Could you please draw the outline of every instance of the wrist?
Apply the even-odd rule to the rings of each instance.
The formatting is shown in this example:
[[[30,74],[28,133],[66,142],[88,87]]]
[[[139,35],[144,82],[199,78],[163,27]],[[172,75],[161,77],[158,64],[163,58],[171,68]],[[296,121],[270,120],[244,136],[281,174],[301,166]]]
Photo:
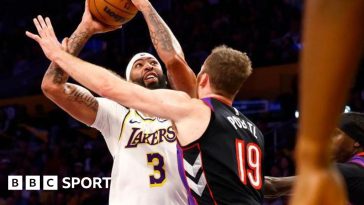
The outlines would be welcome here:
[[[57,64],[61,58],[62,52],[65,52],[61,49],[58,49],[56,50],[51,54],[49,59],[53,62]]]
[[[149,1],[145,1],[145,2],[135,5],[138,10],[143,13],[144,12],[151,6],[151,3]]]
[[[87,35],[88,39],[89,38],[96,33],[94,29],[93,30],[91,26],[87,26],[86,24],[83,24],[83,22],[81,22],[76,29],[74,33],[82,33],[86,35]]]

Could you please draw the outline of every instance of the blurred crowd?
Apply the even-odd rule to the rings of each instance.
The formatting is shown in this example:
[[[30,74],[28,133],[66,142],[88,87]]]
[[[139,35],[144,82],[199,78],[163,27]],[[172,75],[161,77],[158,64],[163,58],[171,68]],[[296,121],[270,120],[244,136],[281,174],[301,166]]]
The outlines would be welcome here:
[[[298,57],[298,53],[301,48],[300,37],[301,5],[300,0],[279,0],[275,1],[251,0],[186,0],[182,1],[170,0],[150,0],[171,28],[183,47],[187,60],[196,73],[200,69],[201,64],[214,46],[225,44],[248,53],[252,60],[255,67],[296,62]],[[49,16],[53,22],[56,33],[60,39],[70,35],[80,21],[84,7],[84,0],[59,0],[47,1],[39,0],[18,2],[11,0],[2,0],[3,11],[0,16],[0,57],[0,84],[8,87],[0,86],[0,96],[4,97],[35,94],[40,92],[39,83],[48,63],[38,46],[24,35],[25,30],[35,31],[32,20],[38,14]],[[146,25],[140,13],[134,19],[128,23],[120,30],[105,34],[99,35],[91,39],[82,53],[82,58],[107,67],[122,74],[130,57],[137,52],[144,51],[154,52]],[[17,82],[16,86],[12,83],[15,78]]]
[[[23,176],[28,175],[57,175],[59,180],[65,177],[110,177],[112,158],[107,149],[106,145],[101,136],[89,128],[79,123],[62,111],[58,109],[50,112],[45,112],[42,106],[38,105],[36,108],[37,113],[33,116],[29,116],[25,107],[19,105],[1,107],[0,115],[0,205],[82,205],[90,204],[98,205],[107,204],[108,194],[108,189],[82,189],[79,185],[74,189],[60,189],[60,191],[8,191],[8,175],[19,175]],[[60,188],[61,182],[58,182]]]
[[[31,117],[23,104],[0,107],[0,204],[19,205],[56,205],[107,204],[108,189],[78,189],[55,191],[7,191],[7,175],[48,175],[90,177],[110,176],[112,160],[104,141],[98,132],[79,123],[58,108],[48,113],[40,104],[36,109],[37,113]],[[300,31],[302,10],[302,0],[277,0],[273,1],[253,0],[150,0],[166,21],[183,47],[187,61],[196,73],[212,48],[220,44],[225,44],[246,52],[251,58],[255,67],[297,62],[299,53],[302,47]],[[43,75],[49,63],[35,43],[25,37],[25,30],[35,31],[31,19],[40,13],[51,18],[59,39],[70,35],[80,21],[84,5],[84,0],[58,0],[46,1],[42,0],[24,1],[2,0],[3,11],[0,15],[0,98],[24,96],[41,93],[40,84]],[[290,93],[277,96],[276,100],[280,105],[280,111],[269,113],[257,113],[249,116],[259,126],[266,138],[265,174],[273,176],[289,176],[295,174],[293,153],[297,122],[294,114],[297,108],[297,88]],[[96,36],[91,39],[81,54],[81,58],[106,67],[122,75],[127,62],[134,53],[142,51],[155,52],[151,43],[146,25],[140,13],[136,18],[125,25],[121,30]],[[348,103],[352,110],[364,112],[364,70],[360,69],[355,85],[351,93]],[[280,205],[287,204],[286,197],[275,200],[265,201],[266,205]]]
[[[110,177],[112,158],[102,137],[99,132],[80,123],[58,108],[47,112],[42,105],[35,106],[35,114],[31,115],[24,105],[19,104],[0,107],[0,205],[87,205],[100,205],[107,204],[108,198],[108,189],[83,189],[79,187],[75,189],[62,189],[58,191],[8,191],[7,183],[8,175],[56,175],[60,178],[65,177]],[[292,110],[284,106],[285,100],[277,98],[282,109],[271,112],[266,112],[247,114],[257,125],[265,135],[265,150],[264,173],[271,176],[290,176],[295,174],[294,156],[293,152],[294,148],[297,128],[297,120]],[[364,112],[364,91],[353,93],[348,105],[355,111]],[[273,200],[267,200],[264,205],[280,205],[287,204],[287,197]]]

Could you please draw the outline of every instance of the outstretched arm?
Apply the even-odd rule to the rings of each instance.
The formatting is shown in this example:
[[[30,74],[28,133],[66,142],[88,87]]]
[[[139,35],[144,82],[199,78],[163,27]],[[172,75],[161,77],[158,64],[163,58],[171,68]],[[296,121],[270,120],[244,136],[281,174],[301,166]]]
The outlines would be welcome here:
[[[295,205],[318,204],[347,204],[343,184],[330,159],[331,134],[343,109],[346,98],[362,52],[364,31],[363,23],[364,15],[364,0],[306,0],[306,4],[304,24],[304,48],[301,59],[301,94],[300,103],[302,116],[300,120],[300,128],[296,154],[297,158],[297,169],[299,176],[296,181],[294,193],[291,203]]]
[[[148,0],[131,0],[134,4],[142,13],[147,23],[152,41],[155,48],[159,56],[163,62],[166,66],[167,71],[167,75],[172,88],[176,90],[180,90],[186,92],[192,97],[196,97],[196,77],[194,73],[185,60],[183,51],[178,41],[168,26],[153,7]]]
[[[135,84],[127,82],[109,71],[101,67],[84,61],[71,55],[62,49],[54,33],[53,27],[49,18],[43,19],[42,15],[33,20],[39,35],[34,34],[27,31],[26,35],[34,40],[38,42],[47,58],[58,65],[67,73],[80,83],[100,95],[113,100],[127,107],[130,107],[152,115],[177,121],[180,116],[183,116],[190,107],[185,104],[191,101],[191,99],[186,93],[162,89],[150,90]],[[154,109],[156,108],[150,104],[153,104],[157,107],[163,107],[166,109]]]
[[[83,85],[101,95],[117,102],[123,105],[161,118],[173,120],[176,124],[180,134],[179,139],[182,145],[187,144],[197,139],[204,130],[200,129],[207,128],[196,122],[209,122],[211,110],[202,101],[195,99],[191,99],[186,93],[171,90],[163,89],[150,90],[136,84],[127,82],[109,71],[101,67],[84,61],[69,54],[61,49],[58,41],[55,37],[53,29],[49,18],[44,19],[40,16],[35,22],[39,35],[26,32],[27,36],[38,42],[47,58],[59,65],[62,68],[72,77]],[[87,69],[87,74],[83,71]]]
[[[43,78],[42,85],[42,90],[45,95],[57,105],[76,119],[88,125],[90,125],[95,121],[98,104],[95,98],[89,91],[82,87],[71,83],[67,83],[69,75],[62,70],[56,63],[52,62],[48,68]],[[85,44],[91,35],[85,30],[79,26],[72,35],[69,40],[64,43],[65,48],[69,53],[73,55],[77,55]]]
[[[76,119],[90,126],[94,121],[96,117],[96,113],[98,108],[98,104],[96,99],[89,91],[82,87],[71,83],[67,83],[69,75],[62,70],[56,63],[52,62],[48,68],[43,78],[42,85],[42,90],[45,95],[60,107]],[[88,8],[88,1],[86,0],[85,9],[81,22],[68,40],[64,44],[66,51],[72,55],[77,56],[88,40],[93,34],[114,30],[115,28],[105,26],[93,20]]]
[[[159,117],[177,121],[180,117],[187,113],[187,110],[192,109],[187,105],[192,100],[186,93],[165,89],[150,90],[136,84],[128,82],[106,69],[102,67],[86,62],[67,53],[59,49],[50,58],[66,71],[71,76],[77,81],[91,90],[102,96],[117,102],[124,106],[133,108],[140,111]],[[89,71],[86,73],[83,71],[85,70]]]
[[[277,177],[265,176],[264,191],[263,190],[264,198],[278,198],[278,197],[290,195],[292,191],[293,184],[296,179],[296,177],[295,176],[287,177]]]

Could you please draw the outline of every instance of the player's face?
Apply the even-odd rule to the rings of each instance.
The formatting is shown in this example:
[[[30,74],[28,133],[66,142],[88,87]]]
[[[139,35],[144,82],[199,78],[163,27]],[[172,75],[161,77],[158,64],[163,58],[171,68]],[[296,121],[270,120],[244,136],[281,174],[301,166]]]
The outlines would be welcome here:
[[[354,147],[355,141],[351,138],[345,134],[345,133],[338,129],[336,129],[333,136],[333,149],[334,159],[338,162],[346,162],[354,153]]]
[[[134,63],[132,68],[130,77],[131,81],[142,86],[147,88],[152,89],[164,88],[166,85],[166,81],[162,71],[161,65],[159,63],[155,58],[149,57],[145,57],[147,58],[142,58],[138,60]]]

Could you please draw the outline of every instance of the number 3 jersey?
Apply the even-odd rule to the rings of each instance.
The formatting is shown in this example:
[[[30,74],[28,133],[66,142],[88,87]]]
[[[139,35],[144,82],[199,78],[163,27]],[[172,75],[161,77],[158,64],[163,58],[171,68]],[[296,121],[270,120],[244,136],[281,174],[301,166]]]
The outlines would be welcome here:
[[[188,184],[196,202],[199,204],[211,204],[242,205],[242,204],[253,205],[261,204],[263,201],[262,191],[264,179],[262,172],[263,154],[264,141],[263,136],[259,129],[248,119],[244,115],[234,108],[212,98],[205,98],[204,101],[211,109],[211,116],[209,124],[203,135],[196,141],[186,146],[182,147],[183,151],[183,163]]]
[[[146,204],[171,205],[188,204],[187,191],[181,179],[178,168],[177,155],[177,143],[176,135],[173,129],[170,121],[162,119],[145,117],[143,114],[133,109],[126,108],[110,100],[103,98],[97,98],[99,105],[96,119],[92,126],[100,130],[106,142],[114,161],[111,176],[111,183],[109,197],[109,205],[115,205],[126,204],[124,205]]]

